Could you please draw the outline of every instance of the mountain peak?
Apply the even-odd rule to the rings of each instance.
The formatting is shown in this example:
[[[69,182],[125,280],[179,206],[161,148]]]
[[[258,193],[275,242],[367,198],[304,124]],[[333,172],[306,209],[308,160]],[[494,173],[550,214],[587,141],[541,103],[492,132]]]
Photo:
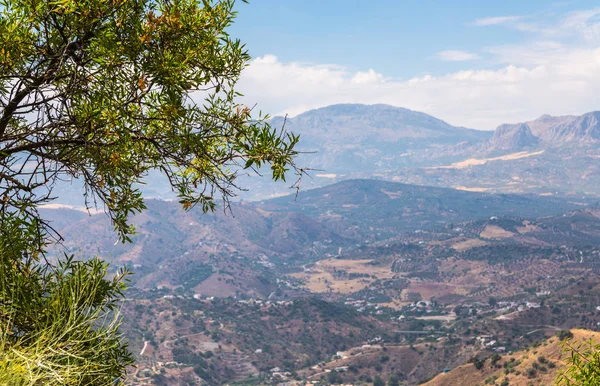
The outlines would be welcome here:
[[[349,104],[335,104],[307,111],[295,117],[288,119],[288,123],[296,128],[305,129],[299,131],[302,135],[303,131],[310,131],[312,135],[321,136],[325,133],[330,134],[333,129],[339,130],[339,134],[348,137],[358,134],[362,137],[367,132],[376,136],[382,133],[394,132],[396,138],[433,137],[456,135],[462,131],[478,138],[482,137],[481,132],[474,130],[453,126],[446,122],[425,113],[386,104]],[[282,117],[275,117],[273,121],[279,123]]]
[[[542,133],[542,138],[546,141],[553,143],[559,143],[581,141],[600,141],[600,111],[593,111],[558,125],[551,127],[544,133]]]
[[[546,121],[554,119],[555,117],[551,115],[547,114],[544,114],[539,117],[540,118],[535,119],[535,121]]]
[[[527,123],[519,123],[517,124],[505,124],[500,126],[496,129],[492,138],[490,141],[490,146],[495,149],[516,151],[527,147],[531,147],[535,146],[539,143],[539,139],[533,135],[531,129]]]
[[[367,104],[345,103],[339,103],[309,110],[298,115],[298,117],[304,115],[311,115],[316,113],[339,114],[358,114],[366,112],[381,111],[401,111],[409,113],[425,114],[402,107],[395,106],[387,104]]]

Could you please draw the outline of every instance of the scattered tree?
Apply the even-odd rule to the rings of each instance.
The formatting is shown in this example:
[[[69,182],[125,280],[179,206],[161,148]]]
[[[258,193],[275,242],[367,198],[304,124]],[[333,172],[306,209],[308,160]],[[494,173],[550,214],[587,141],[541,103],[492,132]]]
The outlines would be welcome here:
[[[385,386],[385,381],[378,375],[376,375],[373,380],[373,386]]]

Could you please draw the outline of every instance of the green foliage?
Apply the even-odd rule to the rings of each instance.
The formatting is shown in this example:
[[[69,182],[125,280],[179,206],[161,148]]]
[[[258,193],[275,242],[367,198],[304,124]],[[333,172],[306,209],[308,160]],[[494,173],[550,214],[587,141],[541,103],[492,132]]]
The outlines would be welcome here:
[[[471,363],[473,363],[474,367],[478,370],[481,370],[484,366],[487,358],[485,358],[481,359],[475,356],[468,361]]]
[[[13,233],[1,233],[0,239],[0,384],[14,385],[45,384],[83,384],[98,385],[109,384],[121,377],[125,366],[132,363],[133,359],[118,330],[120,322],[117,310],[119,300],[123,293],[128,272],[122,271],[107,280],[107,264],[96,259],[85,262],[75,261],[69,256],[55,267],[42,267],[29,258],[32,237],[37,234],[32,229],[19,223],[18,217],[7,215],[3,220],[4,229],[10,229]]]
[[[330,384],[339,384],[343,383],[343,379],[340,374],[336,371],[331,371],[333,372],[328,373],[327,378],[327,382]]]
[[[0,1],[0,181],[5,190],[3,207],[28,208],[27,217],[38,218],[33,205],[51,200],[51,186],[60,179],[81,178],[85,184],[89,206],[99,200],[106,208],[121,239],[129,240],[134,230],[128,220],[130,215],[145,208],[139,185],[150,171],[159,170],[165,173],[186,210],[198,204],[206,211],[214,209],[216,200],[233,196],[237,188],[234,182],[240,169],[257,168],[269,163],[274,180],[283,179],[293,161],[298,136],[271,128],[260,113],[254,120],[251,109],[236,102],[238,94],[234,87],[249,57],[242,43],[229,37],[226,30],[235,18],[234,0],[211,1],[181,0],[172,1],[82,0],[44,1],[34,0]],[[23,178],[23,159],[29,162],[28,178]]]
[[[385,386],[385,381],[378,375],[376,375],[373,381],[373,386]]]
[[[0,0],[0,384],[110,384],[121,378],[132,359],[118,332],[119,319],[117,308],[128,272],[124,271],[111,277],[102,261],[79,262],[70,257],[54,265],[46,260],[45,251],[59,237],[37,212],[40,205],[53,201],[52,188],[61,180],[77,178],[84,182],[87,207],[104,206],[121,241],[130,241],[134,230],[129,218],[146,207],[139,186],[150,172],[161,171],[169,181],[185,210],[198,205],[205,211],[213,210],[218,199],[229,200],[239,189],[234,182],[240,170],[270,165],[272,179],[281,180],[294,165],[296,135],[271,128],[261,113],[254,117],[251,109],[236,102],[235,84],[249,59],[243,43],[228,36],[227,29],[235,19],[234,0],[69,0],[51,1],[29,0]]]
[[[562,342],[563,350],[569,355],[567,359],[567,366],[565,370],[560,372],[556,382],[559,385],[577,385],[588,386],[600,384],[600,345],[591,340],[578,342],[572,342],[567,339]]]
[[[501,359],[501,356],[499,354],[495,353],[490,357],[491,364],[494,366],[495,366],[497,362]]]
[[[205,280],[212,275],[213,271],[212,266],[206,264],[194,262],[190,262],[182,271],[178,279],[185,289],[190,289],[194,287]]]
[[[561,330],[556,333],[556,335],[559,339],[559,340],[563,341],[574,338],[573,337],[573,333],[569,330]]]

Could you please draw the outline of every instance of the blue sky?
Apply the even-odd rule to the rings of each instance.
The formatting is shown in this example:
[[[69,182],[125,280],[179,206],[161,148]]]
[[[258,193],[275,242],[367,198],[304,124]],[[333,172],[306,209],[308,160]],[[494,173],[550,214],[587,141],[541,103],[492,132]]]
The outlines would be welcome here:
[[[249,101],[256,101],[265,109],[274,113],[295,115],[307,109],[338,102],[389,103],[420,110],[461,125],[490,129],[503,122],[532,119],[544,113],[559,114],[581,113],[600,108],[592,97],[600,67],[600,4],[590,1],[474,1],[460,0],[446,1],[408,0],[404,1],[310,0],[254,0],[247,4],[238,3],[239,17],[229,33],[244,40],[254,60],[240,84]],[[320,86],[329,88],[326,93]]]

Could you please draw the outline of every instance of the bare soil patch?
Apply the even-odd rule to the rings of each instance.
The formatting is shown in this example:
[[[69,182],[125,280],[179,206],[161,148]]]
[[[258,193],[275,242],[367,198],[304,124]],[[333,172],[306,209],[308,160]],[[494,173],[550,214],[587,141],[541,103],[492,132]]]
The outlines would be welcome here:
[[[489,239],[496,238],[506,238],[510,237],[514,235],[514,233],[508,231],[498,226],[494,225],[487,225],[483,231],[481,232],[480,237]]]

